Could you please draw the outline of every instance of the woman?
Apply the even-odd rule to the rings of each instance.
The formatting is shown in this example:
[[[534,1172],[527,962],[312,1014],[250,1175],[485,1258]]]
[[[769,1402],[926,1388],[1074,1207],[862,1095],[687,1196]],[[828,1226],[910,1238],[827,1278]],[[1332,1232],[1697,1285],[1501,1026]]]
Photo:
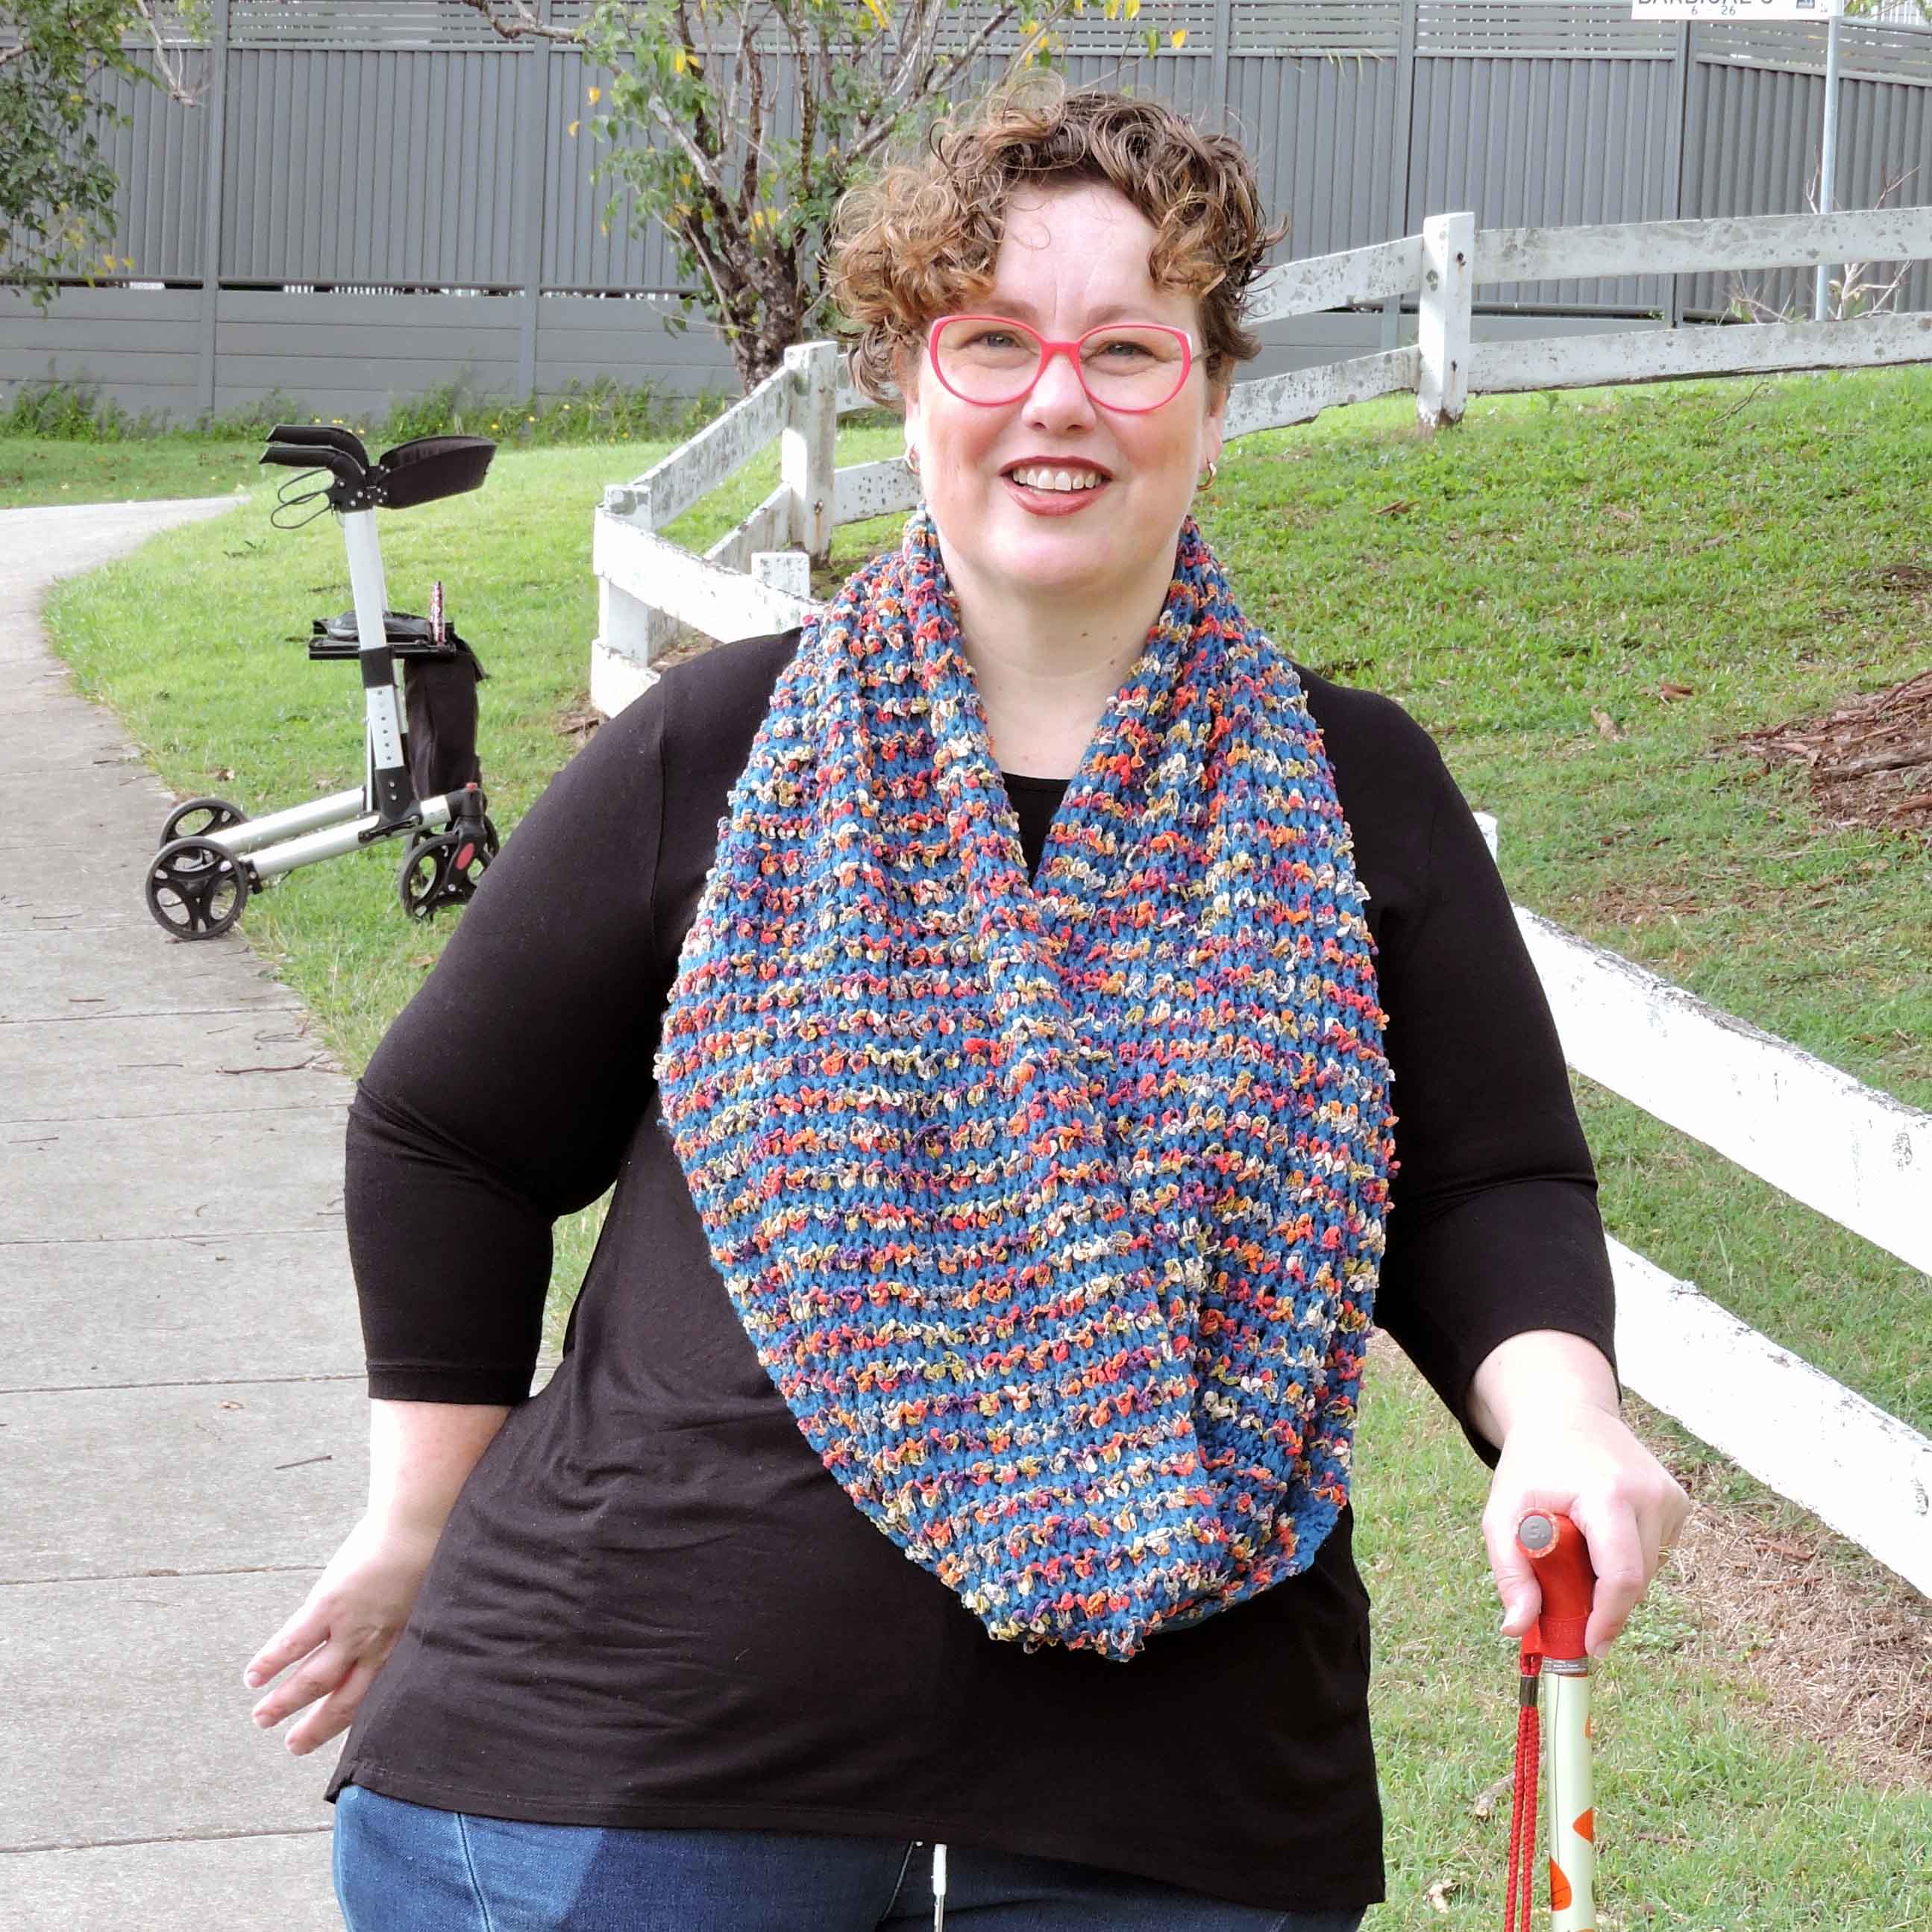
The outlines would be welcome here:
[[[258,1708],[302,1752],[355,1724],[333,1778],[338,1890],[351,1928],[822,1928],[910,1924],[1348,1932],[1384,1894],[1367,1693],[1367,1597],[1351,1559],[1348,1455],[1370,1310],[1435,1385],[1496,1477],[1483,1528],[1513,1634],[1537,1606],[1510,1530],[1531,1505],[1567,1509],[1586,1533],[1600,1578],[1588,1642],[1600,1655],[1636,1601],[1688,1503],[1618,1418],[1610,1276],[1591,1169],[1549,1015],[1482,840],[1430,740],[1393,703],[1294,666],[1245,619],[1189,509],[1198,474],[1214,475],[1234,365],[1256,352],[1238,303],[1268,248],[1246,158],[1154,103],[1059,90],[1016,89],[842,211],[833,282],[870,394],[896,376],[924,498],[902,538],[802,629],[723,646],[673,669],[576,758],[527,817],[362,1082],[350,1124],[348,1212],[374,1399],[370,1512],[249,1678],[299,1666]],[[616,1187],[553,1380],[529,1400],[554,1220]]]

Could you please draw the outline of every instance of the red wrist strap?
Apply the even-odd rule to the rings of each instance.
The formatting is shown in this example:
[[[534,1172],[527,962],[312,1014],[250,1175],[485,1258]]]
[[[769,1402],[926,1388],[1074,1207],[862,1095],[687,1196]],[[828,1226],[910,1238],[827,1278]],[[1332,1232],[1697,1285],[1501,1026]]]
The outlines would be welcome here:
[[[1540,1748],[1540,1714],[1538,1700],[1542,1658],[1526,1646],[1520,1656],[1520,1706],[1514,1778],[1504,1932],[1517,1932],[1517,1910],[1520,1899],[1521,1932],[1528,1932],[1533,1891]]]

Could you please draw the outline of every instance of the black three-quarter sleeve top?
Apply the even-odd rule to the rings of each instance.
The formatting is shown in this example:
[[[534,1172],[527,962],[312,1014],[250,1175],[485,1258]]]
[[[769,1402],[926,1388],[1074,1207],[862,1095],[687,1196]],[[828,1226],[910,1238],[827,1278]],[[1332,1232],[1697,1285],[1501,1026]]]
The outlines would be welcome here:
[[[666,1132],[651,1073],[663,1009],[734,782],[799,632],[725,644],[673,668],[572,759],[507,842],[436,967],[373,1056],[350,1115],[346,1210],[372,1398],[512,1406],[456,1502],[403,1636],[365,1696],[326,1796],[350,1783],[432,1807],[554,1824],[874,1834],[1076,1860],[1279,1911],[1363,1907],[1384,1897],[1381,1819],[1366,1709],[1369,1599],[1354,1564],[1347,1508],[1306,1571],[1121,1661],[994,1640],[955,1595],[862,1518],[810,1448],[736,1318]],[[1571,1330],[1612,1356],[1612,1286],[1589,1160],[1550,1013],[1481,833],[1430,736],[1395,702],[1298,668],[1352,829],[1388,1022],[1398,1158],[1375,1318],[1403,1347],[1492,1467],[1498,1455],[1468,1419],[1471,1379],[1495,1346],[1530,1328]],[[615,1185],[611,1204],[551,1380],[531,1397],[555,1220]],[[1029,866],[1036,867],[1064,781],[1008,775]]]

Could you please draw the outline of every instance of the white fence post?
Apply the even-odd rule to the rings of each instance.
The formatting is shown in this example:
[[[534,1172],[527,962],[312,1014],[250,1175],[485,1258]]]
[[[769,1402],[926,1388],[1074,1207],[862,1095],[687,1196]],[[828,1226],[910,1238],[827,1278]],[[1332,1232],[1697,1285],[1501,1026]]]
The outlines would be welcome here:
[[[836,448],[839,344],[827,340],[788,346],[784,364],[793,378],[790,407],[782,440],[782,476],[794,506],[790,536],[814,562],[828,560],[836,509]]]
[[[671,620],[605,576],[598,576],[598,634],[592,646],[589,694],[593,706],[613,717],[656,682],[652,658],[668,645],[674,626]],[[607,488],[603,508],[646,530],[654,530],[650,486],[641,482]]]
[[[1473,212],[1465,212],[1427,218],[1423,224],[1423,273],[1418,308],[1418,345],[1420,358],[1417,400],[1419,423],[1426,432],[1461,419],[1466,401],[1472,320],[1475,228]]]

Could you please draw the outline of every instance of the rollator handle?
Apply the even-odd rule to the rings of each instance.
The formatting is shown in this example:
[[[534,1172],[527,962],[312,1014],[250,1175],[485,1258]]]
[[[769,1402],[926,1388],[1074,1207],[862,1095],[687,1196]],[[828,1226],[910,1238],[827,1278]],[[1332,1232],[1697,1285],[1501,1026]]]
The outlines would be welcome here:
[[[309,424],[278,424],[269,433],[270,441],[283,444],[322,446],[334,448],[351,456],[366,468],[369,460],[365,446],[352,431],[332,425]]]
[[[321,468],[328,470],[340,483],[353,488],[362,483],[366,469],[350,454],[333,447],[314,445],[302,446],[272,442],[259,460],[260,465],[272,464],[304,470]]]
[[[1586,1632],[1592,1604],[1596,1579],[1584,1536],[1567,1515],[1553,1512],[1532,1512],[1522,1517],[1516,1532],[1518,1546],[1534,1564],[1542,1600],[1537,1622],[1522,1639],[1523,1652],[1565,1661],[1586,1658]]]

